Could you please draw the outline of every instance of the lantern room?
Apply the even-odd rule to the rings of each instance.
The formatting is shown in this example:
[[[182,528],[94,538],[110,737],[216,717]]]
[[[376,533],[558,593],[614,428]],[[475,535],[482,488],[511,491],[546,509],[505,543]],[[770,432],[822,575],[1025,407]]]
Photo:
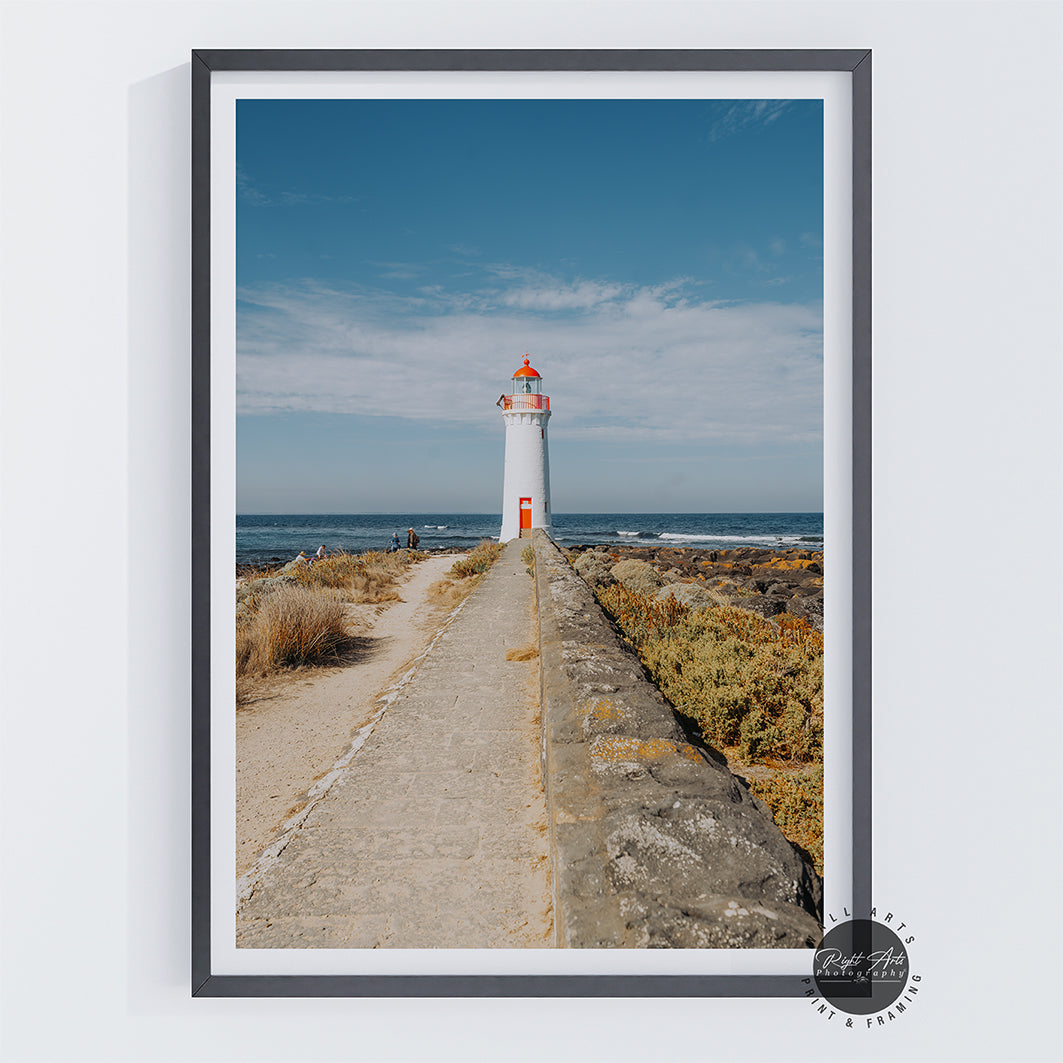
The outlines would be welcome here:
[[[530,356],[525,356],[521,367],[513,375],[510,395],[504,395],[499,403],[504,410],[527,410],[550,411],[549,397],[542,395],[542,381],[540,375],[530,364]]]
[[[541,394],[541,378],[539,373],[530,366],[530,356],[525,356],[523,366],[517,370],[513,377],[513,394]]]

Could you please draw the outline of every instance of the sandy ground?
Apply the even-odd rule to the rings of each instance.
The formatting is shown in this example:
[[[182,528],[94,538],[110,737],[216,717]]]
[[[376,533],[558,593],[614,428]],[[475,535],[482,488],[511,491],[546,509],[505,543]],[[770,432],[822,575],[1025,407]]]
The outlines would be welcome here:
[[[358,659],[343,667],[294,673],[261,687],[256,698],[236,711],[236,875],[244,874],[289,818],[304,806],[308,791],[349,748],[352,737],[374,715],[376,699],[426,647],[452,606],[434,607],[427,602],[428,587],[443,577],[460,555],[435,555],[414,566],[397,589],[402,601],[377,605],[350,605],[351,628],[359,638]]]

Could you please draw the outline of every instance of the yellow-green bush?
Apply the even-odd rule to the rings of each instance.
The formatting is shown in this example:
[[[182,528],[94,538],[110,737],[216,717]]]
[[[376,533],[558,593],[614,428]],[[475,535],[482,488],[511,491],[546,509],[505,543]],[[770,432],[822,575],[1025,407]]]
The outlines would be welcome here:
[[[640,595],[618,584],[601,590],[599,599],[637,649],[654,681],[679,711],[698,722],[707,741],[717,748],[736,747],[744,760],[753,761],[767,757],[812,762],[822,756],[823,704],[822,636],[799,618],[785,617],[773,623],[747,611],[726,606],[693,611],[670,598],[662,602]]]
[[[822,874],[823,636],[800,618],[782,616],[770,621],[748,611],[729,606],[693,610],[669,598],[661,602],[617,584],[597,590],[598,599],[636,649],[654,682],[680,713],[696,721],[708,745],[726,751],[740,772],[742,765],[767,764],[770,769],[751,772],[750,787],[770,807],[781,830],[814,857],[817,869]]]
[[[646,664],[666,695],[684,713],[697,719],[707,740],[717,746],[738,747],[742,758],[750,761],[767,757],[810,762],[822,753],[823,726],[822,642],[814,649],[815,639],[795,638],[756,615],[726,606],[692,613],[645,649]]]
[[[812,858],[818,873],[823,874],[823,769],[821,764],[796,773],[777,771],[770,772],[766,778],[755,777],[750,780],[751,790],[771,808],[775,821],[786,837],[806,850]]]
[[[620,582],[603,588],[597,588],[595,592],[603,606],[618,623],[625,636],[641,651],[643,647],[662,636],[690,614],[690,609],[670,595],[663,601],[632,591]]]

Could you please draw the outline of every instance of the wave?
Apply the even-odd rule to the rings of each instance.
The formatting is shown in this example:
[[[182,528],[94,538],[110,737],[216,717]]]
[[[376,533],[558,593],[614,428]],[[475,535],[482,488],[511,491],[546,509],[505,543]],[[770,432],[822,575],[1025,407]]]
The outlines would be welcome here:
[[[659,538],[666,540],[746,542],[753,543],[769,543],[807,541],[805,539],[782,533],[776,534],[742,535],[712,534],[684,533],[666,533],[660,533]]]
[[[446,525],[439,525],[435,526],[425,524],[427,525],[423,525],[423,529],[442,530],[446,530],[450,527]]]
[[[795,546],[799,544],[822,544],[824,536],[799,536],[792,533],[763,533],[757,534],[689,533],[623,530],[619,529],[612,533],[597,531],[580,532],[576,530],[555,531],[552,536],[556,541],[609,542],[613,536],[626,540],[650,540],[666,543],[693,543],[765,545],[773,547],[786,546]]]

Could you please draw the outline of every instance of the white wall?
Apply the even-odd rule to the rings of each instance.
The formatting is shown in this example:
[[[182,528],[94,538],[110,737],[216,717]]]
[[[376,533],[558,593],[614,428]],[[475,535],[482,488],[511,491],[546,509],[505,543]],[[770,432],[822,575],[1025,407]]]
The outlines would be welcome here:
[[[918,1060],[1059,1058],[1060,828],[1060,117],[1061,6],[1053,3],[465,3],[161,2],[64,4],[46,0],[3,7],[3,625],[5,737],[3,787],[3,1050],[6,1060],[656,1059]],[[875,896],[919,930],[912,958],[923,974],[923,997],[892,1029],[850,1032],[830,1027],[799,1001],[191,1001],[188,990],[188,452],[188,59],[192,48],[317,47],[870,47],[874,48],[875,360]]]
[[[530,522],[531,528],[547,528],[551,526],[548,447],[546,429],[550,413],[515,413],[511,411],[504,414],[506,427],[504,473],[500,541],[507,542],[520,536],[521,522],[520,498],[529,498],[531,503]]]

